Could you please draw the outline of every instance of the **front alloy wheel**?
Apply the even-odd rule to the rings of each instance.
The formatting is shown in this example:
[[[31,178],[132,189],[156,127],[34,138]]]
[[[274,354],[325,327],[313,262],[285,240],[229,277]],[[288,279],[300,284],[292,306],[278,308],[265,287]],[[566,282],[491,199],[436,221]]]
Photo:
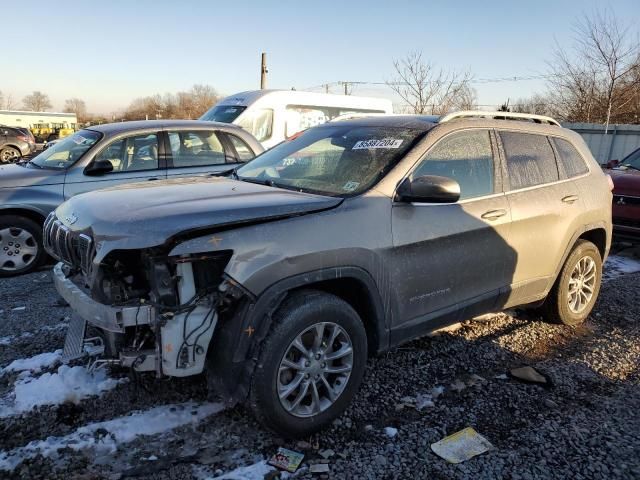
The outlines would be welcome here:
[[[289,413],[297,417],[307,417],[315,415],[328,409],[342,393],[347,384],[353,368],[353,349],[350,337],[343,328],[333,322],[321,322],[313,325],[297,336],[290,344],[280,363],[277,384],[278,392],[281,404]]]
[[[250,405],[257,419],[267,427],[286,437],[298,437],[308,435],[322,428],[343,412],[357,391],[363,376],[367,357],[367,335],[362,321],[351,305],[335,295],[313,290],[303,290],[290,294],[276,312],[270,332],[260,347],[260,353],[250,388]]]

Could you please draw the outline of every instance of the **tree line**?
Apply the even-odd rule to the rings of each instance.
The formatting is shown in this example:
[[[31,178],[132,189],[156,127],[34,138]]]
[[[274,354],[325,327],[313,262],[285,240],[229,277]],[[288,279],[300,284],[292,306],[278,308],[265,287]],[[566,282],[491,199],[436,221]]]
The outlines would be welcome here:
[[[175,119],[197,119],[211,107],[220,98],[213,86],[196,84],[189,90],[176,93],[159,94],[135,99],[130,104],[123,112],[109,118],[105,116],[88,112],[85,101],[76,97],[66,99],[62,112],[75,113],[79,123],[106,123],[112,121],[168,118]],[[34,91],[22,98],[22,109],[30,111],[49,111],[52,107],[49,96],[41,91]],[[11,95],[4,95],[0,90],[0,110],[15,110],[20,106]]]

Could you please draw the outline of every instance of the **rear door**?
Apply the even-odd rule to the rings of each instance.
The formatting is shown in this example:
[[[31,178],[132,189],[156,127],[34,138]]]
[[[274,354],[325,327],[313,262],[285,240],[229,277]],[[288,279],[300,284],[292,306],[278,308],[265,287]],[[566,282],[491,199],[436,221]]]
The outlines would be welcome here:
[[[198,129],[183,130],[177,129],[173,130],[169,129],[167,133],[167,150],[170,154],[168,160],[168,177],[214,175],[235,167],[255,156],[250,147],[238,136],[214,130]]]
[[[492,132],[487,129],[471,129],[450,133],[432,146],[414,170],[412,176],[437,175],[455,179],[461,186],[461,200],[450,204],[427,204],[394,202],[392,209],[392,224],[394,248],[391,259],[393,282],[397,300],[398,322],[392,335],[398,339],[417,336],[442,324],[469,318],[479,311],[488,311],[492,309],[501,289],[510,284],[514,261],[514,253],[507,243],[510,221],[509,208],[501,186],[501,171]]]
[[[539,299],[553,279],[556,269],[575,230],[575,221],[579,217],[582,207],[579,191],[574,182],[566,178],[559,169],[550,139],[546,135],[513,131],[500,131],[498,136],[506,162],[507,182],[508,190],[506,194],[511,211],[512,219],[509,242],[517,252],[517,262],[512,281],[511,288],[506,301],[507,305],[516,305]]]
[[[95,156],[90,163],[102,160],[109,161],[113,167],[113,171],[99,175],[87,175],[84,168],[71,168],[66,177],[64,191],[65,199],[81,193],[122,184],[144,181],[152,181],[166,178],[166,164],[162,139],[162,131],[152,131],[118,136],[105,145]]]

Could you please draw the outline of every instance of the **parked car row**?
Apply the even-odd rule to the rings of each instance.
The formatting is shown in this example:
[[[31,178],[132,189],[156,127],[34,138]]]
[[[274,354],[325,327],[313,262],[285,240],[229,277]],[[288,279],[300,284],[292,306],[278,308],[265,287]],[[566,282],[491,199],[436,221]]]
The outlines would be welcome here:
[[[263,148],[250,133],[234,125],[194,121],[143,121],[101,125],[82,130],[61,140],[26,163],[0,165],[0,276],[9,276],[28,272],[38,267],[45,258],[42,242],[42,226],[47,215],[64,201],[78,194],[102,188],[142,181],[147,182],[198,175],[214,175],[238,166],[262,152]]]
[[[612,160],[605,165],[607,172],[611,175],[614,184],[613,199],[613,219],[614,231],[617,236],[621,238],[630,238],[634,240],[640,240],[640,147],[621,160]]]
[[[263,148],[248,132],[236,126],[203,122],[167,122],[109,125],[81,131],[22,167],[11,166],[5,178],[15,179],[16,188],[5,188],[3,203],[15,202],[44,213],[66,200],[45,218],[42,239],[47,252],[59,261],[54,270],[55,287],[75,311],[65,342],[65,360],[98,354],[100,361],[162,376],[187,376],[206,372],[209,388],[229,403],[246,402],[263,425],[287,436],[305,436],[323,427],[341,413],[358,390],[368,355],[382,352],[441,327],[480,314],[518,306],[539,307],[547,319],[575,326],[587,318],[598,296],[603,266],[611,244],[612,185],[580,136],[547,117],[489,112],[462,112],[441,117],[374,116],[321,124],[291,136],[252,160]],[[19,252],[20,262],[4,253],[5,274],[30,268],[37,261],[23,255],[23,244],[34,257],[41,241],[34,219],[11,212],[0,229],[5,252]]]
[[[32,133],[28,129],[19,127],[12,127],[0,125],[0,165],[15,162],[22,157],[33,154],[36,150],[35,140]]]

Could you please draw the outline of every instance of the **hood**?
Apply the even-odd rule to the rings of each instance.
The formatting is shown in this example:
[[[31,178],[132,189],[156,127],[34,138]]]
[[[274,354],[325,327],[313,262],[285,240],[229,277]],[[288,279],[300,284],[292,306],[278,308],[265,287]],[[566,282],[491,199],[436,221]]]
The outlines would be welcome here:
[[[8,164],[6,165],[0,165],[0,189],[5,188],[36,186],[59,184],[64,182],[66,171],[64,170],[40,169],[36,167],[22,166],[15,164]]]
[[[342,199],[298,192],[219,177],[191,177],[152,182],[136,183],[91,192],[76,196],[61,205],[56,211],[57,217],[73,230],[89,233],[94,239],[99,251],[109,243],[108,250],[142,248],[161,245],[179,234],[192,234],[250,222],[265,221],[324,210],[335,207],[341,203]]]
[[[614,185],[614,195],[621,195],[640,196],[640,171],[632,169],[612,169],[607,171],[607,172],[612,178]]]

